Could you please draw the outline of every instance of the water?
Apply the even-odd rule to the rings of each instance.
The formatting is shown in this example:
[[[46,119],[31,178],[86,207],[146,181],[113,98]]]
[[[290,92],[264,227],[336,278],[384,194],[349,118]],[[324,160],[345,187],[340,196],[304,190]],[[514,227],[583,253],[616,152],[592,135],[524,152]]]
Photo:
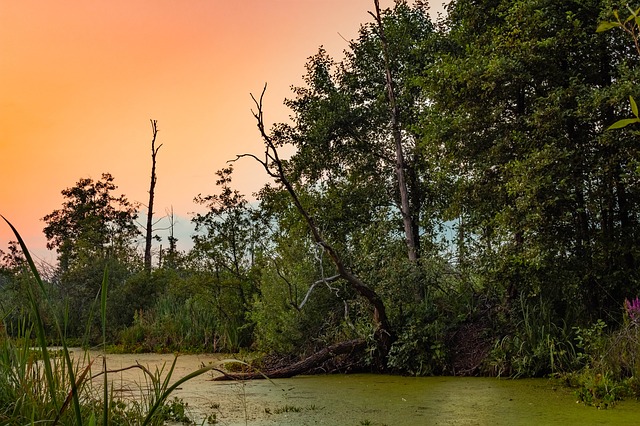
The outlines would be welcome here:
[[[284,390],[269,389],[272,385],[250,383],[246,385],[248,399],[255,398],[270,407],[286,404],[303,409],[300,413],[285,413],[250,419],[250,425],[425,425],[640,425],[640,404],[634,401],[621,403],[613,409],[599,410],[578,404],[571,390],[554,387],[553,383],[545,379],[503,380],[488,378],[461,378],[445,377],[413,378],[379,375],[350,375],[346,376],[303,376],[274,382]],[[246,424],[242,421],[233,424]]]
[[[517,380],[486,378],[429,377],[421,378],[366,374],[318,376],[300,376],[289,379],[264,380],[245,382],[214,382],[211,375],[205,374],[183,385],[175,394],[189,404],[189,413],[201,424],[207,416],[215,415],[218,424],[231,426],[240,425],[374,425],[378,426],[431,425],[640,425],[640,403],[633,401],[622,401],[612,409],[602,410],[578,404],[572,390],[545,379],[529,379]],[[107,355],[109,368],[114,369],[139,362],[152,368],[173,361],[173,355],[146,354],[142,355]],[[174,376],[175,380],[202,366],[222,359],[217,355],[188,355],[179,357]],[[125,383],[140,383],[139,370],[135,369],[109,376],[115,387],[137,389]]]

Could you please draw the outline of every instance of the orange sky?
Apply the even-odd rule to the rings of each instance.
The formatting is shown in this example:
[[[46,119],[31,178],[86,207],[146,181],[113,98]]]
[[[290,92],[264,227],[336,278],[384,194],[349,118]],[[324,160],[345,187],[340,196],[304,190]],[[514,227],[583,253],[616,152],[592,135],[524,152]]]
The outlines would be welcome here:
[[[151,133],[149,119],[158,119],[159,141],[156,216],[162,216],[171,206],[184,227],[198,207],[192,201],[195,195],[216,193],[214,172],[240,152],[260,153],[262,145],[251,113],[252,103],[249,93],[259,94],[265,82],[269,85],[265,100],[265,117],[268,122],[286,121],[288,114],[281,101],[290,96],[290,86],[300,84],[306,59],[322,45],[337,58],[356,35],[360,23],[371,21],[367,11],[373,8],[373,0],[81,0],[0,0],[0,212],[18,228],[30,248],[39,256],[51,261],[56,256],[45,254],[42,217],[62,206],[61,191],[86,176],[98,180],[103,172],[112,173],[119,188],[116,195],[123,193],[132,201],[146,202],[149,182]],[[248,159],[236,164],[235,186],[248,196],[266,180],[258,165]],[[0,223],[0,248],[4,250],[12,236],[7,226]],[[393,0],[380,0],[383,7],[392,6]],[[433,10],[442,10],[439,0]]]

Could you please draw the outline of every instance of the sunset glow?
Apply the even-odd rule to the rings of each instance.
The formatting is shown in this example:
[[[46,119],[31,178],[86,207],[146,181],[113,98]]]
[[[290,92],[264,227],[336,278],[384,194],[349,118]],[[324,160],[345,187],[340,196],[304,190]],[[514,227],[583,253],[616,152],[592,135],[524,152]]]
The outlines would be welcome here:
[[[372,20],[367,12],[374,6],[371,0],[186,0],[114,0],[107,2],[84,1],[0,0],[0,212],[20,230],[28,245],[44,258],[43,216],[62,206],[61,191],[84,177],[99,179],[102,172],[112,173],[119,188],[130,200],[145,203],[149,183],[151,127],[148,120],[157,119],[159,131],[158,180],[155,215],[162,216],[171,206],[184,223],[198,207],[192,202],[195,195],[216,193],[214,172],[237,154],[262,150],[251,112],[252,104],[250,93],[259,94],[266,81],[269,86],[265,99],[266,120],[270,123],[287,120],[288,113],[281,102],[290,95],[290,86],[300,84],[305,62],[322,44],[336,59],[356,35],[360,24]],[[257,165],[248,160],[236,164],[235,186],[246,195],[258,190],[266,178]],[[0,225],[0,249],[6,250],[8,240],[14,239],[7,225]],[[390,7],[394,1],[385,0],[380,5]]]

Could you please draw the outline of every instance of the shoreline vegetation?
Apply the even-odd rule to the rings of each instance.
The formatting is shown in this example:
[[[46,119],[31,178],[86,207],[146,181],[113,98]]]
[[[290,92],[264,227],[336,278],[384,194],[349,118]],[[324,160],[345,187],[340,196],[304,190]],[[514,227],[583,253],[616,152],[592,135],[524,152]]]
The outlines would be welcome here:
[[[157,121],[152,120],[152,161],[148,225],[137,224],[140,207],[118,194],[114,176],[105,172],[100,179],[84,178],[62,191],[63,205],[43,218],[47,247],[57,253],[57,265],[38,269],[17,230],[5,219],[17,238],[0,255],[0,424],[159,424],[180,417],[183,403],[169,398],[181,383],[219,368],[209,364],[172,382],[175,363],[153,370],[136,364],[149,382],[140,400],[122,402],[113,391],[104,354],[82,365],[70,357],[70,345],[131,352],[200,352],[252,354],[251,362],[226,362],[223,377],[242,380],[323,372],[368,372],[415,376],[484,376],[518,378],[550,377],[574,389],[579,403],[608,409],[624,398],[640,398],[640,152],[637,99],[640,76],[640,11],[611,0],[561,2],[452,0],[442,20],[430,21],[425,3],[400,1],[384,11],[373,1],[372,21],[363,25],[341,60],[330,58],[322,48],[307,61],[303,83],[284,104],[291,110],[291,121],[267,127],[263,102],[268,86],[254,99],[253,111],[264,154],[240,154],[215,175],[217,193],[193,198],[203,211],[194,215],[193,249],[181,253],[172,233],[167,248],[152,253],[154,191],[161,190],[162,153]],[[236,161],[257,161],[270,180],[250,202],[232,186],[233,166]],[[90,367],[102,363],[102,385],[93,384]]]

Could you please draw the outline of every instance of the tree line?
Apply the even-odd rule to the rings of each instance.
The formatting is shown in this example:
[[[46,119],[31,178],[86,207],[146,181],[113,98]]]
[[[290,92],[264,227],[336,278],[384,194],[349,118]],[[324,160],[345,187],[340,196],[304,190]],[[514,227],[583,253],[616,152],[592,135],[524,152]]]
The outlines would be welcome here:
[[[336,343],[360,339],[366,348],[358,357],[359,367],[416,374],[438,373],[539,375],[578,367],[584,360],[584,331],[603,320],[612,330],[623,326],[624,301],[639,295],[640,227],[640,146],[634,126],[607,130],[617,120],[638,114],[628,96],[636,96],[640,57],[625,31],[595,32],[599,24],[627,10],[625,4],[610,0],[549,1],[545,0],[452,0],[440,21],[431,21],[424,3],[397,1],[392,9],[381,10],[376,0],[371,22],[363,24],[341,59],[332,58],[321,48],[306,62],[304,81],[286,101],[292,120],[265,128],[262,100],[268,90],[255,97],[254,114],[265,151],[261,154],[243,153],[217,173],[216,194],[195,196],[194,202],[207,209],[194,217],[193,249],[181,253],[174,238],[156,266],[137,251],[137,207],[117,194],[113,176],[103,173],[101,180],[83,179],[63,191],[64,205],[43,218],[49,248],[57,251],[58,265],[48,281],[71,335],[92,342],[99,331],[92,309],[105,267],[110,277],[109,322],[112,342],[129,350],[237,350],[244,348],[279,354],[308,355]],[[15,305],[4,321],[19,321],[22,272],[19,253],[12,247],[4,253],[0,275],[2,310]],[[233,161],[259,161],[270,179],[250,203],[232,185]],[[152,144],[153,168],[150,195],[154,192],[157,148]],[[146,230],[148,240],[152,221],[149,213]],[[279,152],[294,152],[285,159]]]

